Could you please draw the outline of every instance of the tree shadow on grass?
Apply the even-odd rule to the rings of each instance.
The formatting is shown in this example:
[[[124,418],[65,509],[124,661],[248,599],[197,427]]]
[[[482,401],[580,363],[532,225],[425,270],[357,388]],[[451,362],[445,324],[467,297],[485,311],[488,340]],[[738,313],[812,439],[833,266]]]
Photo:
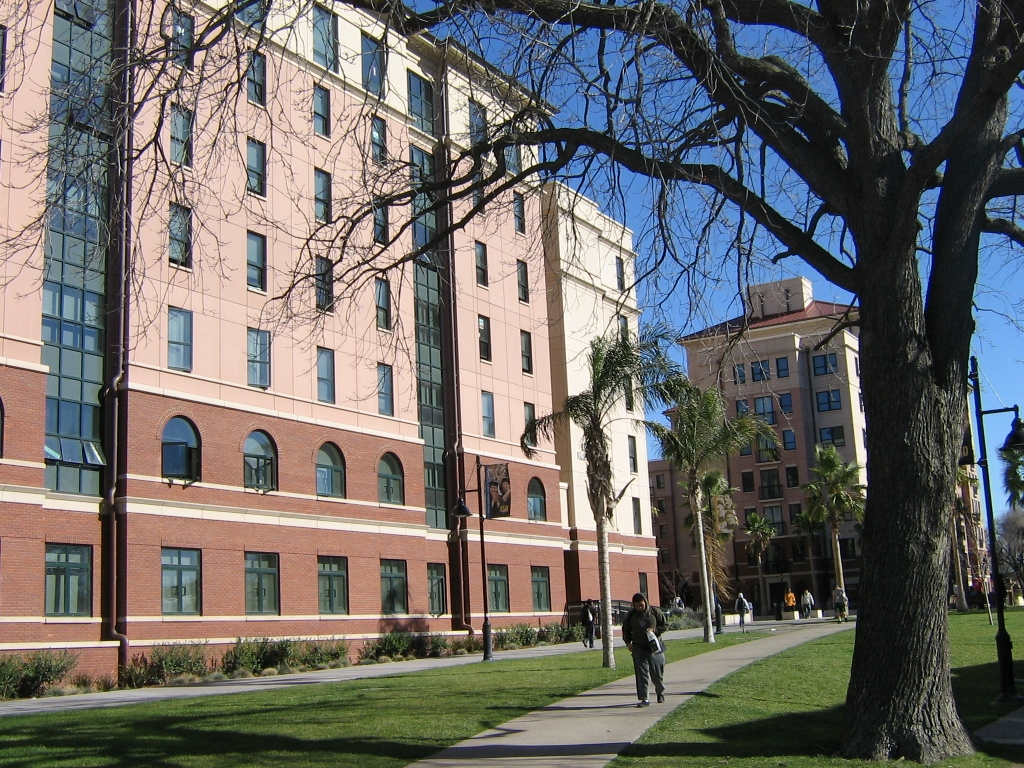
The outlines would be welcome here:
[[[952,685],[960,714],[968,728],[973,731],[1021,707],[1021,702],[997,702],[996,699],[1000,692],[1000,680],[998,662],[983,664],[952,669]],[[1024,679],[1024,660],[1016,660],[1014,664],[1015,679]],[[1024,693],[1021,685],[1018,681],[1017,692]]]

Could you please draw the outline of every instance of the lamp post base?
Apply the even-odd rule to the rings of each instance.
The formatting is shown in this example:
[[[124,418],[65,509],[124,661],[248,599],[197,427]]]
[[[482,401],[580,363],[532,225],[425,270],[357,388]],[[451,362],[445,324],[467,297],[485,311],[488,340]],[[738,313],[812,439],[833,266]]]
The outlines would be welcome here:
[[[493,661],[493,648],[492,629],[489,619],[485,619],[482,630],[483,650],[483,656],[482,661]]]

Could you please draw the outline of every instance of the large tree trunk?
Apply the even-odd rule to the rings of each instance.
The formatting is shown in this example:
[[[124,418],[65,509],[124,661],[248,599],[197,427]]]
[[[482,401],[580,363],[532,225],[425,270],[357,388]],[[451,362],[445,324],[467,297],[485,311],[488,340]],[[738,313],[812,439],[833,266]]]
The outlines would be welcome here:
[[[613,645],[614,640],[611,606],[610,564],[608,549],[608,519],[606,515],[601,515],[596,519],[600,593],[601,604],[600,619],[602,631],[602,649],[603,667],[611,669],[616,669]]]
[[[943,381],[937,376],[927,339],[912,235],[902,251],[883,253],[874,272],[864,272],[860,295],[862,323],[860,350],[863,389],[869,422],[867,453],[868,492],[863,530],[863,565],[858,600],[858,627],[845,713],[844,752],[849,758],[890,759],[898,756],[927,763],[972,751],[971,742],[955,708],[950,681],[946,596],[949,570],[949,504],[961,442],[965,387],[965,364]]]
[[[713,628],[713,619],[714,603],[711,595],[708,574],[708,562],[704,532],[702,509],[702,494],[695,475],[689,479],[689,501],[694,518],[694,530],[699,560],[700,585],[703,605],[703,614],[704,642],[711,643],[716,643]]]

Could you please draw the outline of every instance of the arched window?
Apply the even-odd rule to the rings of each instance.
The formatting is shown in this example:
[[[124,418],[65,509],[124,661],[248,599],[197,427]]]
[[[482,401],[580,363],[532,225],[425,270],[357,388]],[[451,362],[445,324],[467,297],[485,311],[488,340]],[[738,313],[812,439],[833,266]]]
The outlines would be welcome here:
[[[324,496],[344,497],[346,493],[345,470],[344,460],[338,448],[330,443],[326,443],[318,450],[316,468],[316,479],[317,495]]]
[[[538,478],[532,478],[528,486],[527,498],[528,516],[530,520],[546,521],[546,500],[544,486]]]
[[[276,490],[277,486],[277,462],[276,449],[269,435],[261,431],[253,431],[246,439],[244,446],[244,487],[266,492]]]
[[[162,435],[162,476],[169,479],[180,479],[186,482],[196,482],[200,479],[201,459],[200,445],[198,433],[194,425],[184,417],[177,416],[170,419],[165,426]]]
[[[404,504],[404,478],[401,464],[395,454],[387,453],[380,459],[378,471],[379,501],[383,503],[394,504]]]

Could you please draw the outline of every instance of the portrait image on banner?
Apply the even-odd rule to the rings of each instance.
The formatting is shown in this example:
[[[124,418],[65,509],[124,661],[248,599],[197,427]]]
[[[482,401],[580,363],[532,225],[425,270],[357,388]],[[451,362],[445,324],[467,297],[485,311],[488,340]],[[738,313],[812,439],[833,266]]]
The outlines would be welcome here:
[[[511,487],[509,477],[508,464],[485,465],[485,484],[487,491],[487,514],[488,518],[505,517],[511,516]]]

